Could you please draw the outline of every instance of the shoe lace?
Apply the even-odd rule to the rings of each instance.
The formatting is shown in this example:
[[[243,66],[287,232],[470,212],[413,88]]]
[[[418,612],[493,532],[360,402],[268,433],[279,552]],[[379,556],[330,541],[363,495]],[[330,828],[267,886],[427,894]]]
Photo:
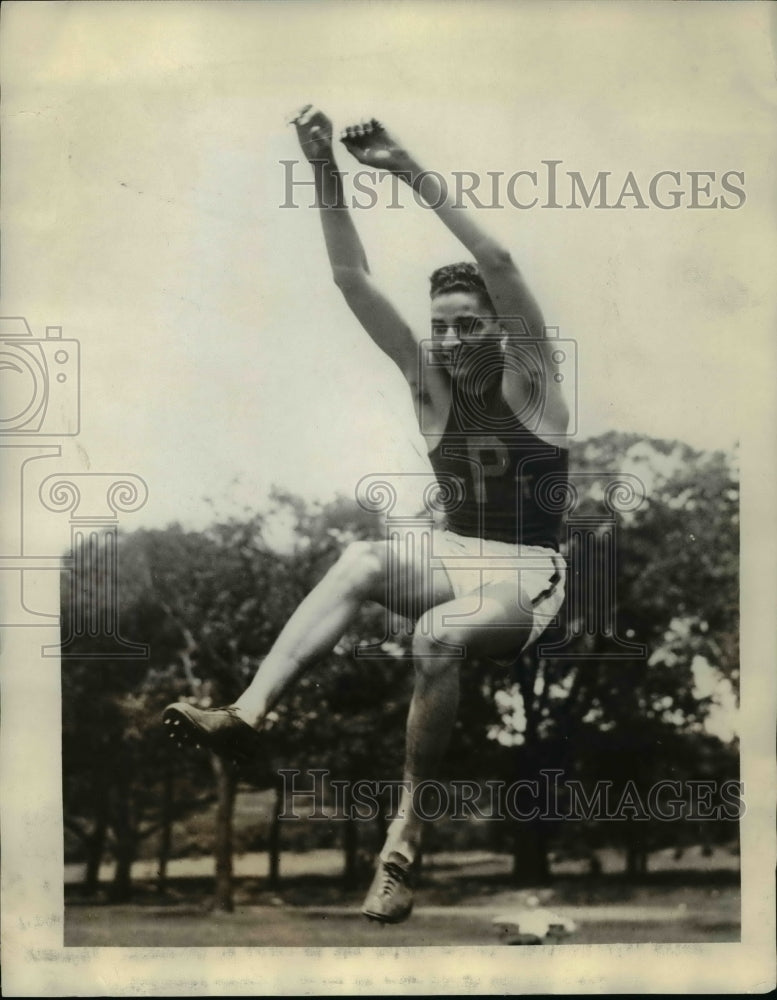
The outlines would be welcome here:
[[[383,877],[380,890],[382,895],[391,895],[396,888],[407,880],[408,874],[406,870],[397,864],[392,862],[382,862]]]
[[[201,710],[207,714],[222,717],[226,715],[238,721],[243,721],[240,715],[239,715],[237,707],[233,705],[221,706],[211,707]]]

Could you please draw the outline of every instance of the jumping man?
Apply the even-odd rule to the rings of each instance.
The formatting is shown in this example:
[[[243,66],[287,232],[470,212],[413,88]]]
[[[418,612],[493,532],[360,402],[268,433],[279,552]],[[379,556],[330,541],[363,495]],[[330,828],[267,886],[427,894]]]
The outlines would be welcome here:
[[[553,619],[563,602],[565,565],[558,551],[562,516],[543,500],[543,491],[566,481],[568,412],[558,384],[553,345],[546,337],[542,314],[509,252],[480,229],[469,212],[455,207],[436,174],[430,174],[375,120],[345,129],[341,142],[363,165],[391,172],[414,189],[475,260],[439,268],[431,276],[431,337],[425,341],[413,332],[373,280],[362,245],[344,199],[342,178],[334,158],[331,121],[321,112],[307,105],[293,120],[302,149],[313,168],[317,203],[334,280],[370,338],[394,361],[407,379],[448,515],[445,528],[434,532],[433,555],[444,571],[429,572],[418,556],[390,548],[390,541],[360,541],[349,544],[338,561],[294,612],[245,692],[231,706],[210,710],[179,702],[166,708],[163,720],[176,740],[201,744],[227,756],[250,758],[256,751],[256,735],[265,717],[292,682],[333,649],[365,600],[391,606],[390,571],[407,584],[400,613],[413,615],[415,684],[407,722],[403,795],[398,814],[391,824],[362,913],[385,923],[403,921],[412,911],[414,874],[420,851],[423,822],[412,805],[418,783],[435,777],[456,717],[463,653],[512,661]]]

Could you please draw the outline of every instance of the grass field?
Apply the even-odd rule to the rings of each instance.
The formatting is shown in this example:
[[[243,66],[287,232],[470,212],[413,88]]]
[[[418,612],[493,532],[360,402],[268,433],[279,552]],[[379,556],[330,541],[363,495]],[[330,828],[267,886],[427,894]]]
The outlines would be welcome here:
[[[271,893],[264,879],[263,856],[237,858],[234,913],[217,913],[209,910],[212,860],[187,858],[174,865],[166,893],[160,897],[143,865],[135,874],[138,889],[132,904],[111,905],[100,899],[82,900],[73,886],[68,889],[65,918],[65,944],[71,946],[339,946],[497,945],[501,940],[492,918],[510,912],[518,920],[537,905],[574,921],[578,929],[560,944],[667,943],[738,941],[740,920],[738,875],[731,856],[722,854],[695,865],[693,855],[685,860],[685,868],[667,863],[635,884],[614,873],[591,878],[563,872],[550,885],[527,891],[509,888],[509,857],[481,852],[434,856],[427,861],[413,916],[406,924],[388,928],[365,921],[358,911],[366,885],[346,892],[338,879],[341,856],[337,851],[313,851],[300,855],[285,855],[281,888]]]
[[[434,908],[419,907],[406,924],[384,927],[360,919],[358,910],[323,913],[314,909],[258,906],[238,908],[234,913],[215,915],[168,908],[162,910],[119,907],[99,908],[83,907],[67,914],[65,944],[77,946],[131,946],[154,947],[200,946],[386,947],[471,945],[494,946],[500,939],[491,924],[492,911],[476,907],[444,915]],[[738,924],[707,923],[696,916],[683,919],[666,918],[663,914],[657,919],[588,920],[560,944],[674,943],[739,941]]]

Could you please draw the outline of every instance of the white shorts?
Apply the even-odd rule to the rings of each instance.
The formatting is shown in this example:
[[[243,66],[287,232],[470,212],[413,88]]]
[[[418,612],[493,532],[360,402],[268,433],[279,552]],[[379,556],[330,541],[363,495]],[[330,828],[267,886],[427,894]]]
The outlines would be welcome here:
[[[435,564],[445,569],[455,596],[459,599],[478,594],[482,589],[498,583],[509,582],[517,585],[520,603],[530,602],[533,627],[524,647],[535,641],[549,625],[555,622],[565,596],[566,562],[559,552],[548,547],[516,544],[459,535],[447,530],[434,528],[432,554]]]

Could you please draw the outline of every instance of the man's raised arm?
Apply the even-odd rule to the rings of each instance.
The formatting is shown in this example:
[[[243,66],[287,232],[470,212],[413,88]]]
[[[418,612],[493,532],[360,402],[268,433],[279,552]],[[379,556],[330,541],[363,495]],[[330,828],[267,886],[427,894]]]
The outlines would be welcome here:
[[[517,411],[521,410],[527,397],[539,383],[545,399],[544,409],[555,432],[563,432],[568,422],[566,405],[553,377],[552,346],[545,337],[545,326],[541,310],[508,250],[486,232],[474,219],[474,213],[461,206],[457,207],[435,173],[424,170],[417,160],[374,118],[369,122],[345,130],[341,141],[360,162],[371,167],[390,171],[411,186],[474,257],[506,337],[506,352],[510,352],[512,342],[521,359],[520,363],[506,366],[503,388],[508,403]],[[526,345],[527,338],[536,344],[542,356],[531,362],[532,353],[520,352],[520,344]]]
[[[457,208],[435,173],[425,170],[419,163],[380,123],[374,120],[345,130],[341,140],[348,150],[363,164],[391,172],[412,187],[475,258],[498,315],[508,321],[517,314],[523,316],[531,334],[538,337],[543,333],[542,315],[508,250],[486,232],[473,218],[473,213],[461,206]]]
[[[332,124],[325,114],[307,104],[294,119],[301,148],[313,167],[316,196],[328,255],[334,280],[342,292],[349,306],[373,340],[400,368],[413,385],[417,380],[417,346],[411,330],[371,278],[365,252],[344,199],[342,177],[336,163],[332,146]]]

